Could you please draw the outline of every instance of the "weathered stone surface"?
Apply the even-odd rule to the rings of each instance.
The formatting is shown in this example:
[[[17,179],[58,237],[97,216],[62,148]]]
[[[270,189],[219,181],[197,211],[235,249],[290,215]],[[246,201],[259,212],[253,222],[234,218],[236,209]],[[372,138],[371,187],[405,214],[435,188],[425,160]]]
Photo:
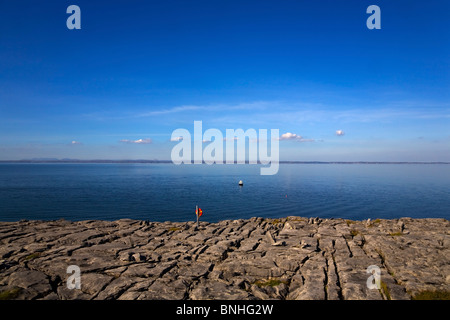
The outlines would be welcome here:
[[[15,272],[10,275],[8,283],[8,287],[13,288],[20,288],[20,297],[24,299],[33,299],[45,296],[46,295],[51,292],[51,287],[47,276],[43,273],[39,271],[29,270],[24,270]]]
[[[0,222],[0,294],[13,299],[134,299],[331,299],[387,299],[398,300],[409,299],[424,290],[438,291],[450,291],[449,221],[442,219],[371,219],[363,221],[352,221],[339,219],[302,218],[294,216],[280,219],[257,218],[222,221],[215,223],[201,222],[198,230],[195,222],[153,222],[124,219],[116,221],[34,221]],[[67,289],[68,265],[77,265],[81,272],[81,289]],[[367,268],[372,265],[380,267],[381,289],[369,289]]]
[[[186,281],[182,279],[172,280],[173,279],[160,278],[153,282],[153,284],[136,299],[141,300],[155,299],[160,300],[178,300],[185,299],[187,295],[188,285]]]
[[[136,282],[138,280],[132,279],[134,278],[127,277],[123,276],[125,277],[120,277],[110,282],[95,298],[97,300],[107,300],[116,299]],[[76,291],[74,288],[72,291]],[[83,289],[83,284],[82,287]]]
[[[215,280],[203,280],[197,284],[191,292],[189,297],[194,300],[209,300],[213,299],[224,300],[239,300],[246,299],[250,296],[246,291],[236,287],[229,285],[224,282]]]

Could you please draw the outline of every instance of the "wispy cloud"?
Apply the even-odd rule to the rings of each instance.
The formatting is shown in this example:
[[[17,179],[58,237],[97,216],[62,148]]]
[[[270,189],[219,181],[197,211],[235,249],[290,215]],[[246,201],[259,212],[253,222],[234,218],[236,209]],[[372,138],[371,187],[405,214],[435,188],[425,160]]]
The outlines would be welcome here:
[[[346,134],[345,133],[343,130],[336,130],[335,134],[338,136],[342,136]]]
[[[177,137],[174,137],[170,139],[170,141],[177,142],[184,140],[183,139],[183,137],[181,136]]]
[[[70,144],[73,145],[81,145],[82,143],[78,141],[73,140],[73,142],[72,140]]]
[[[104,111],[91,113],[81,115],[85,118],[92,120],[102,121],[113,120],[133,119],[173,115],[181,116],[183,114],[190,115],[194,112],[195,114],[204,116],[207,113],[214,115],[221,113],[228,113],[234,111],[256,111],[269,110],[279,105],[278,101],[255,101],[253,102],[247,102],[232,104],[221,103],[180,105],[171,107],[153,106],[135,106],[136,111],[132,112],[118,112]],[[131,109],[134,107],[130,107],[126,109]]]
[[[387,102],[380,106],[376,105],[364,107],[344,106],[329,104],[315,104],[303,102],[291,102],[268,102],[258,104],[266,108],[259,108],[250,118],[247,113],[240,114],[239,113],[220,115],[214,119],[216,123],[235,124],[235,123],[251,125],[262,125],[270,123],[274,126],[282,126],[288,123],[291,124],[335,122],[344,123],[366,123],[389,122],[398,121],[398,119],[423,120],[443,119],[450,118],[450,104],[444,104],[435,106],[435,104],[424,102],[395,102]]]
[[[380,105],[376,105],[360,107],[355,103],[346,106],[329,103],[314,103],[306,101],[258,101],[234,103],[188,104],[168,107],[158,106],[132,106],[125,108],[130,111],[117,112],[107,111],[82,115],[92,120],[103,121],[111,120],[113,121],[152,118],[159,122],[158,117],[170,116],[175,122],[191,121],[194,117],[202,119],[212,125],[233,127],[240,126],[266,127],[269,122],[274,127],[281,127],[286,124],[322,123],[330,121],[342,123],[363,123],[392,122],[400,119],[426,120],[450,118],[450,105],[446,103],[437,104],[431,101],[387,101]]]
[[[144,139],[133,140],[123,139],[119,141],[123,143],[134,144],[148,144],[152,143],[152,139],[148,138]]]
[[[257,109],[259,110],[267,108],[277,103],[278,102],[255,101],[255,102],[232,104],[221,104],[221,103],[206,105],[184,105],[158,110],[154,110],[146,112],[136,113],[133,117],[147,117],[178,113],[193,111],[207,111],[211,112],[230,111],[249,110],[253,110]]]
[[[177,106],[172,108],[159,110],[151,111],[140,113],[135,114],[134,116],[137,117],[148,117],[176,113],[188,111],[196,111],[207,108],[205,107],[207,106],[185,105],[187,106]]]

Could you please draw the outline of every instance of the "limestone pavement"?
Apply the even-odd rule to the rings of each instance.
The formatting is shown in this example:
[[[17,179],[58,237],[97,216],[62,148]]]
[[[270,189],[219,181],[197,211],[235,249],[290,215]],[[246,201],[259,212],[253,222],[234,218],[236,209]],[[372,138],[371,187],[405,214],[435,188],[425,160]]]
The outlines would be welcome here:
[[[0,297],[6,299],[118,299],[123,300],[172,299],[222,299],[226,300],[255,299],[312,299],[317,300],[390,299],[395,300],[410,299],[422,291],[450,291],[449,221],[444,219],[403,219],[353,221],[338,219],[288,217],[281,219],[269,219],[257,218],[223,221],[216,223],[201,222],[197,230],[195,222],[154,222],[125,219],[114,221],[24,221],[0,223]],[[66,284],[70,276],[66,270],[71,264],[80,267],[81,289],[69,289]],[[369,289],[366,282],[373,274],[367,272],[368,266],[377,266],[381,273],[378,289]]]

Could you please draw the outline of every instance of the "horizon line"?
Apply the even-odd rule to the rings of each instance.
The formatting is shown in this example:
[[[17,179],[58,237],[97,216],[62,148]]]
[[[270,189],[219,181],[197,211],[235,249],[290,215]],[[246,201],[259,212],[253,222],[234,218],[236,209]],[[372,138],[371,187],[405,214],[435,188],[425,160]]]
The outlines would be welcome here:
[[[34,158],[32,159],[8,160],[0,160],[0,163],[165,163],[169,164],[174,162],[171,160],[163,160],[155,159],[151,160],[145,159],[91,159],[87,160],[62,158],[64,159],[50,158]],[[274,161],[270,163],[289,164],[450,164],[450,161],[366,161],[362,160],[354,161],[319,161],[311,160],[313,161],[291,160],[282,160],[280,161]],[[228,163],[224,162],[220,164],[250,164],[248,160],[241,162],[233,161],[233,163]],[[207,164],[204,160],[201,164]],[[262,164],[258,159],[258,164]],[[193,162],[185,164],[194,164]],[[221,163],[213,163],[217,165]]]

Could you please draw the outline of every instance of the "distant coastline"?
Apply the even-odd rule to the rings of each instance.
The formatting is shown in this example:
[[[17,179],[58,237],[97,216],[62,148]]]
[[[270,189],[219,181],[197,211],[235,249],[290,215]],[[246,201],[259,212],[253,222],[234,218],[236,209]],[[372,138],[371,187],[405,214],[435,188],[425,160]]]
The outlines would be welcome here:
[[[120,160],[98,159],[87,160],[75,159],[68,159],[46,158],[34,158],[32,159],[10,160],[0,160],[0,164],[11,163],[100,163],[98,164],[105,163],[165,163],[170,164],[173,162],[170,160],[156,160],[158,159],[150,160],[141,159],[133,160]],[[280,161],[277,163],[284,164],[450,164],[450,162],[440,161],[422,161],[424,162],[418,161]],[[248,160],[244,163],[248,165]],[[262,164],[259,161],[258,164]],[[244,164],[243,162],[238,164]]]

